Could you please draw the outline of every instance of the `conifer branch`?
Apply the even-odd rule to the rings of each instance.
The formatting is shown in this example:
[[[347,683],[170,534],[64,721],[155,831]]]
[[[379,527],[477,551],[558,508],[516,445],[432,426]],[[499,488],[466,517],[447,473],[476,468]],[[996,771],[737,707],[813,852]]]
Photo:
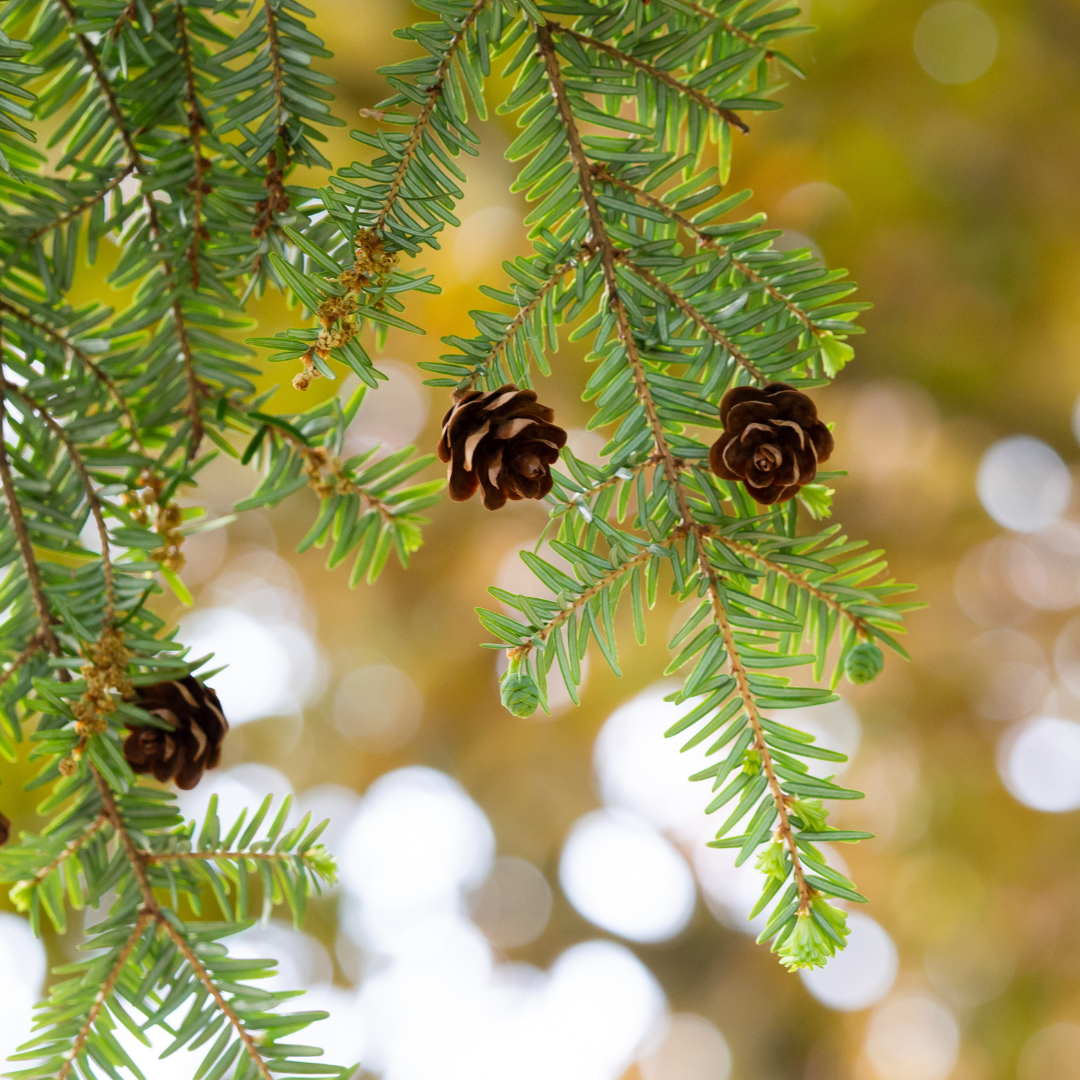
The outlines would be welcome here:
[[[111,824],[109,817],[103,810],[87,828],[74,839],[68,843],[61,853],[34,875],[33,884],[39,884],[52,873],[61,867],[69,859],[77,854],[79,850],[105,826]]]
[[[44,635],[39,631],[33,635],[28,644],[11,662],[0,676],[0,687],[14,675],[42,648],[45,643]]]
[[[806,313],[743,259],[732,253],[727,246],[698,226],[690,219],[662,199],[614,174],[603,162],[595,168],[599,178],[620,188],[654,209],[666,215],[695,237],[698,244],[730,259],[732,265],[743,275],[761,287],[766,294],[786,308],[815,338],[820,338],[821,332]]]
[[[12,479],[4,432],[7,420],[5,393],[6,380],[0,380],[0,480],[13,530],[15,534],[40,623],[39,632],[53,657],[63,656],[63,651],[52,627],[53,618],[49,603],[45,595],[41,573],[34,553],[33,546],[16,490]],[[65,669],[59,669],[59,678],[70,678]]]
[[[205,127],[197,92],[186,18],[184,11],[183,0],[176,0],[176,21],[181,61],[184,71],[185,93],[187,110],[188,134],[193,160],[193,179],[189,185],[193,198],[191,229],[191,240],[187,250],[186,257],[191,269],[192,288],[198,290],[200,283],[199,254],[201,241],[205,230],[202,219],[202,206],[205,189],[204,173],[209,163],[203,155],[201,144],[201,133]]]
[[[623,251],[615,254],[619,262],[664,296],[723,348],[760,384],[767,382],[767,378],[739,346],[720,330],[705,316],[676,291],[646,268],[637,264]]]
[[[103,629],[111,626],[115,609],[115,575],[109,551],[111,542],[100,499],[94,486],[82,456],[66,431],[50,414],[45,407],[11,383],[4,379],[3,390],[37,412],[46,426],[65,447],[86,493],[87,501],[96,525],[102,549],[101,556],[105,587],[105,611],[102,621]]]
[[[739,653],[730,622],[724,609],[722,589],[705,547],[706,531],[699,525],[694,531],[698,538],[698,560],[701,573],[707,584],[712,614],[722,636],[729,667],[736,680],[737,690],[753,731],[753,745],[758,754],[779,821],[777,834],[787,849],[792,862],[792,874],[798,890],[800,912],[806,912],[814,893],[806,878],[788,812],[787,797],[780,786],[772,756],[766,741],[757,705],[749,683],[748,673]]]
[[[91,209],[106,198],[137,168],[136,161],[131,160],[123,168],[106,186],[59,216],[48,224],[41,226],[29,233],[25,239],[24,244],[29,245],[55,229],[62,227]]]
[[[760,44],[752,34],[746,32],[729,20],[718,15],[714,12],[709,10],[694,0],[679,0],[698,14],[722,27],[724,31],[738,38],[752,48],[761,48]],[[772,51],[766,49],[764,54],[766,59],[772,59],[774,55]]]
[[[0,299],[0,311],[5,311],[47,337],[75,357],[90,371],[93,376],[105,386],[110,396],[125,418],[133,440],[140,453],[145,456],[147,452],[142,440],[138,425],[127,400],[116,383],[89,354],[68,338],[52,327],[12,304]]]
[[[263,1080],[273,1080],[268,1064],[260,1052],[257,1043],[207,971],[184,936],[179,932],[169,919],[159,912],[156,916],[158,924],[163,928],[187,963],[239,1037],[252,1063]]]
[[[134,949],[142,938],[147,926],[155,920],[155,915],[149,910],[144,908],[140,913],[131,934],[119,951],[115,960],[93,1002],[91,1009],[76,1036],[71,1047],[66,1053],[64,1062],[57,1074],[56,1080],[66,1080],[74,1068],[76,1061],[83,1050],[92,1029],[123,972]]]
[[[402,190],[406,176],[433,116],[436,105],[444,90],[444,84],[450,70],[454,55],[463,42],[469,29],[491,0],[476,0],[448,44],[444,57],[437,68],[433,81],[427,90],[427,99],[414,124],[379,213],[373,227],[377,235],[385,230],[389,215]]]
[[[549,21],[544,29],[548,32],[571,37],[580,43],[595,49],[645,74],[650,78],[667,86],[681,95],[690,99],[709,112],[718,116],[744,133],[748,133],[750,129],[737,113],[732,110],[719,106],[706,95],[663,70],[598,38],[582,33],[556,22]]]

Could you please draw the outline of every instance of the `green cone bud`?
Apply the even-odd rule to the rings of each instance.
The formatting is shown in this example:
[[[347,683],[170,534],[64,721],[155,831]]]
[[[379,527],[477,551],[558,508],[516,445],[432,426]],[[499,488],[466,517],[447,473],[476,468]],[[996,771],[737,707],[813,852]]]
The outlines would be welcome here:
[[[845,660],[845,673],[848,679],[852,684],[861,685],[873,681],[884,667],[884,659],[881,649],[875,644],[871,642],[862,642],[853,648]]]
[[[527,718],[535,712],[539,704],[539,689],[527,671],[515,670],[513,666],[503,674],[500,681],[501,701],[505,708],[517,717]]]

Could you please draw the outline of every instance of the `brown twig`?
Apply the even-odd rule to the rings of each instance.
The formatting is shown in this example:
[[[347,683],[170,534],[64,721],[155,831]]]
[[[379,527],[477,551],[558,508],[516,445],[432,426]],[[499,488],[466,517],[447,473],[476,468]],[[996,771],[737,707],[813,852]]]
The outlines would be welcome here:
[[[446,53],[435,73],[435,79],[427,89],[427,99],[414,124],[374,227],[375,232],[382,232],[390,212],[401,188],[406,174],[439,99],[443,92],[444,85],[454,54],[464,39],[469,28],[487,5],[488,0],[477,0],[448,44]]]
[[[34,554],[33,545],[13,482],[4,437],[4,427],[7,419],[3,383],[0,379],[0,481],[32,594],[40,621],[39,633],[53,656],[58,658],[64,653],[52,628],[52,614],[44,589],[39,567]],[[70,676],[66,669],[60,668],[57,676],[64,681],[68,681]]]
[[[94,47],[85,34],[73,33],[79,48],[91,69],[99,89],[106,101],[108,110],[127,152],[128,159],[142,176],[148,175],[145,163],[135,144],[117,100],[111,83],[103,69]],[[201,388],[194,370],[194,359],[186,332],[182,305],[178,297],[171,306],[189,391],[188,412],[192,430],[187,455],[189,461],[196,455],[203,436],[203,427],[199,403]],[[161,246],[163,232],[155,201],[149,192],[143,192],[143,201],[152,240],[158,248],[160,261],[167,278],[172,278],[174,271],[171,261]],[[70,0],[57,0],[71,28],[77,25],[78,17]]]
[[[795,584],[851,622],[861,640],[872,640],[872,635],[867,622],[864,618],[851,612],[833,596],[781,564],[762,555],[750,546],[742,544],[727,537],[721,537],[711,530],[712,537],[732,550],[753,559],[765,567]]]
[[[739,272],[760,286],[766,293],[785,306],[794,317],[801,322],[812,335],[820,338],[821,332],[805,312],[747,263],[730,252],[727,246],[705,232],[690,219],[653,194],[613,174],[603,162],[593,169],[599,178],[620,188],[672,219],[694,236],[698,244],[730,258],[732,264]]]
[[[104,810],[87,829],[79,836],[67,844],[63,851],[51,862],[36,873],[33,880],[34,884],[38,884],[70,858],[95,835],[101,828],[111,823]]]
[[[106,388],[125,418],[130,429],[133,440],[141,453],[146,456],[147,452],[140,436],[138,426],[127,402],[114,380],[81,348],[62,334],[33,316],[6,301],[0,299],[0,311],[5,311],[42,333],[76,357]]]
[[[212,165],[203,155],[201,147],[201,133],[205,128],[197,94],[195,74],[191,56],[190,43],[182,0],[176,0],[176,18],[181,60],[184,70],[188,128],[194,167],[194,179],[187,185],[193,196],[192,237],[186,255],[191,271],[192,287],[197,290],[200,283],[199,258],[200,243],[208,234],[202,223],[202,197],[213,189],[204,180],[205,171]]]
[[[742,350],[726,335],[716,327],[700,312],[683,297],[650,271],[634,262],[624,253],[619,252],[619,261],[643,280],[666,297],[723,348],[758,382],[765,383],[767,378]]]
[[[102,801],[103,812],[115,831],[135,876],[142,896],[145,909],[157,918],[160,910],[146,871],[146,854],[136,846],[125,826],[111,789],[99,771],[91,765],[91,770]]]
[[[15,657],[4,672],[0,676],[0,687],[23,666],[34,654],[40,651],[45,642],[44,636],[40,630],[31,637],[29,644]]]
[[[695,88],[689,86],[668,72],[621,50],[599,39],[572,29],[556,22],[547,22],[545,29],[550,33],[556,33],[572,37],[582,44],[596,49],[642,72],[693,100],[708,111],[720,116],[730,124],[746,134],[750,131],[749,126],[734,111],[718,106],[705,94]]]
[[[110,540],[101,502],[81,455],[65,430],[49,413],[47,409],[13,384],[3,380],[3,392],[13,396],[38,413],[46,425],[65,446],[86,493],[91,512],[96,524],[102,549],[101,555],[106,597],[106,606],[102,622],[104,628],[111,625],[115,609],[115,590],[113,565],[109,554]]]
[[[728,20],[705,8],[693,0],[682,0],[686,5],[702,16],[719,24],[724,31],[740,39],[752,47],[757,48],[762,47],[754,37]],[[773,59],[774,53],[766,47],[765,52],[765,59]]]
[[[638,398],[646,414],[656,449],[675,494],[681,520],[679,528],[684,534],[693,534],[697,547],[699,568],[709,590],[714,618],[726,645],[728,663],[736,680],[738,692],[753,729],[755,744],[780,821],[780,835],[792,858],[792,870],[800,898],[800,910],[805,910],[813,894],[802,867],[787,812],[786,797],[777,778],[772,758],[765,740],[748,676],[734,641],[733,633],[722,604],[720,583],[706,553],[707,528],[694,519],[682,480],[680,462],[668,443],[645,373],[645,368],[623,303],[619,295],[615,266],[618,250],[607,231],[593,185],[593,171],[582,144],[575,117],[564,86],[561,70],[549,26],[537,26],[537,35],[550,86],[566,131],[571,158],[578,172],[592,233],[591,240],[600,252],[608,293],[608,301],[615,312],[618,330],[633,376]]]
[[[234,1028],[263,1080],[274,1080],[255,1040],[225,998],[183,935],[159,911],[157,921],[165,930],[198,979]]]
[[[100,191],[89,197],[45,226],[41,226],[32,232],[25,238],[24,243],[28,244],[32,243],[54,229],[61,227],[82,214],[103,200],[114,190],[119,186],[128,175],[136,169],[135,161],[130,162]]]
[[[730,668],[736,680],[737,688],[753,730],[754,746],[759,755],[764,775],[778,814],[779,824],[776,833],[787,849],[792,862],[792,873],[798,889],[800,913],[807,911],[814,891],[806,879],[788,812],[786,795],[782,789],[766,742],[757,707],[749,683],[748,674],[738,651],[731,626],[724,609],[717,575],[708,558],[704,543],[704,531],[698,526],[698,560],[700,571],[707,583],[713,616],[722,636]]]
[[[131,954],[145,931],[148,924],[156,918],[151,911],[144,908],[140,913],[131,935],[121,949],[101,988],[95,996],[93,1004],[70,1049],[65,1055],[64,1063],[56,1074],[56,1080],[66,1080],[73,1070],[76,1060],[81,1053],[92,1028],[112,992]]]

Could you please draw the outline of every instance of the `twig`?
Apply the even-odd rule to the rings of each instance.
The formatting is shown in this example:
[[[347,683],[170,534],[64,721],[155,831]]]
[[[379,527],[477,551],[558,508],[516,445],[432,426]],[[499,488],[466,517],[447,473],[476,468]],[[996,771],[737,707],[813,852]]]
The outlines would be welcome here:
[[[145,909],[155,917],[159,917],[160,910],[146,871],[146,856],[135,844],[125,826],[111,789],[101,774],[94,766],[90,768],[103,804],[103,812],[116,832],[128,860],[131,866],[142,895]]]
[[[220,991],[183,935],[159,912],[156,917],[158,924],[163,927],[207,991],[232,1025],[256,1067],[263,1080],[274,1080],[254,1039]]]
[[[449,71],[453,56],[472,24],[487,5],[488,0],[477,0],[450,41],[444,57],[437,68],[434,81],[427,89],[427,99],[414,124],[374,227],[376,234],[383,231],[390,212],[397,198],[412,159],[419,145],[437,103],[442,94],[445,80]]]
[[[797,585],[847,619],[852,623],[859,637],[864,640],[871,640],[872,636],[868,623],[864,618],[851,612],[833,596],[781,564],[762,555],[750,546],[719,535],[713,530],[708,530],[714,540],[723,544],[732,550],[751,558],[767,568]]]
[[[728,247],[696,225],[693,221],[656,196],[612,173],[604,163],[599,163],[593,170],[599,178],[624,190],[672,219],[694,236],[699,245],[715,251],[720,255],[729,257],[733,266],[742,274],[763,288],[766,293],[784,305],[794,317],[800,321],[813,336],[820,338],[821,332],[805,312],[747,263],[731,253]]]
[[[716,573],[710,562],[703,542],[704,532],[699,525],[698,560],[700,570],[707,583],[713,615],[722,636],[730,668],[736,680],[738,691],[751,724],[754,737],[754,748],[758,752],[765,777],[779,817],[778,833],[792,860],[792,873],[798,889],[800,911],[807,911],[814,892],[805,877],[787,808],[787,798],[776,775],[774,764],[766,743],[756,703],[749,685],[748,674],[737,649],[731,625],[724,610]]]
[[[101,502],[81,455],[65,430],[49,413],[45,407],[25,393],[22,389],[4,380],[3,391],[12,395],[37,412],[47,426],[65,446],[86,493],[92,516],[94,517],[102,547],[101,555],[106,597],[106,606],[102,621],[104,627],[111,626],[115,609],[114,571],[109,552],[110,539],[104,516]]]
[[[696,13],[717,23],[727,32],[737,37],[754,48],[762,48],[757,39],[728,20],[705,8],[692,0],[682,0],[687,6],[693,9]],[[765,59],[772,59],[774,55],[772,51],[765,48]]]
[[[590,35],[579,32],[556,22],[547,22],[545,29],[550,33],[556,33],[572,37],[581,43],[613,57],[690,98],[708,111],[716,114],[744,133],[749,133],[749,127],[734,111],[718,106],[705,94],[695,88],[689,86],[667,72]]]
[[[154,920],[155,916],[151,911],[144,908],[140,913],[130,936],[120,951],[101,988],[95,997],[93,1004],[70,1049],[65,1055],[65,1060],[56,1076],[56,1080],[66,1080],[72,1071],[75,1062],[82,1050],[93,1026],[112,992],[132,952],[142,936],[148,924]]]
[[[8,667],[0,676],[0,687],[23,666],[34,654],[40,650],[45,642],[44,636],[40,630],[31,637],[27,647],[10,663]]]
[[[40,621],[40,634],[53,657],[62,657],[63,651],[52,627],[52,616],[49,604],[45,595],[39,567],[34,554],[33,546],[18,497],[13,484],[4,436],[4,427],[7,420],[3,385],[5,381],[0,380],[0,480],[12,525],[18,544]],[[70,674],[62,667],[58,672],[58,677],[63,681],[70,681]]]
[[[87,829],[78,837],[68,843],[62,852],[46,866],[42,868],[34,875],[33,882],[37,884],[44,880],[48,875],[57,869],[83,846],[104,826],[111,823],[107,814],[103,811]]]
[[[662,293],[694,322],[720,345],[757,381],[765,383],[768,379],[741,349],[682,296],[650,271],[634,262],[626,255],[620,252],[618,256],[620,262],[658,291]]]
[[[192,287],[197,290],[200,284],[199,251],[205,228],[202,223],[202,207],[203,195],[209,192],[209,185],[203,184],[204,169],[210,165],[202,153],[200,135],[205,126],[198,100],[185,13],[182,0],[176,0],[176,19],[181,59],[185,75],[185,90],[189,136],[194,165],[194,177],[188,186],[193,195],[192,237],[186,256],[191,268]]]
[[[679,528],[684,534],[692,533],[697,546],[699,567],[709,589],[714,619],[725,641],[728,663],[736,680],[739,694],[754,731],[755,742],[781,824],[781,833],[792,857],[793,874],[799,891],[801,911],[809,904],[812,892],[799,859],[787,812],[786,797],[777,780],[771,755],[766,744],[746,671],[736,647],[733,634],[722,605],[717,577],[705,551],[708,529],[694,519],[681,477],[681,464],[668,442],[646,378],[644,364],[637,347],[624,305],[619,295],[615,265],[618,250],[607,231],[593,187],[593,171],[582,144],[575,117],[566,92],[550,29],[546,26],[537,26],[537,37],[547,70],[549,83],[566,131],[571,157],[578,172],[592,231],[592,241],[599,249],[608,290],[608,299],[616,315],[618,331],[625,348],[638,395],[652,432],[656,450],[675,493],[681,521]]]
[[[246,860],[285,861],[296,858],[294,854],[279,852],[227,852],[178,852],[146,853],[145,860],[149,863],[155,863],[173,861],[189,861],[194,860],[213,861],[221,859],[234,860]]]
[[[146,457],[147,452],[140,436],[137,423],[126,400],[114,380],[81,348],[61,333],[10,303],[0,299],[0,311],[6,311],[21,321],[33,327],[67,350],[89,369],[93,375],[104,385],[124,416],[131,431],[132,437],[140,452]]]
[[[25,238],[24,243],[30,244],[49,232],[66,224],[103,200],[122,183],[125,178],[137,168],[134,160],[130,162],[101,190],[61,215],[47,225],[38,228],[32,232]]]

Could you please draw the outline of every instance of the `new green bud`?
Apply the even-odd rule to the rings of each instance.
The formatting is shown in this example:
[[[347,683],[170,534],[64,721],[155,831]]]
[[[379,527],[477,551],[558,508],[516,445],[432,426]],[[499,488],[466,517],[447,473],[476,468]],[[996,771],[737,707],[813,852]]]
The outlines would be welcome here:
[[[535,712],[539,704],[539,690],[534,680],[526,671],[516,670],[512,666],[503,675],[500,682],[501,701],[505,708],[517,717],[527,718]]]
[[[851,684],[862,685],[873,681],[884,667],[884,659],[881,649],[875,644],[871,642],[861,642],[849,652],[845,661],[845,673]]]

